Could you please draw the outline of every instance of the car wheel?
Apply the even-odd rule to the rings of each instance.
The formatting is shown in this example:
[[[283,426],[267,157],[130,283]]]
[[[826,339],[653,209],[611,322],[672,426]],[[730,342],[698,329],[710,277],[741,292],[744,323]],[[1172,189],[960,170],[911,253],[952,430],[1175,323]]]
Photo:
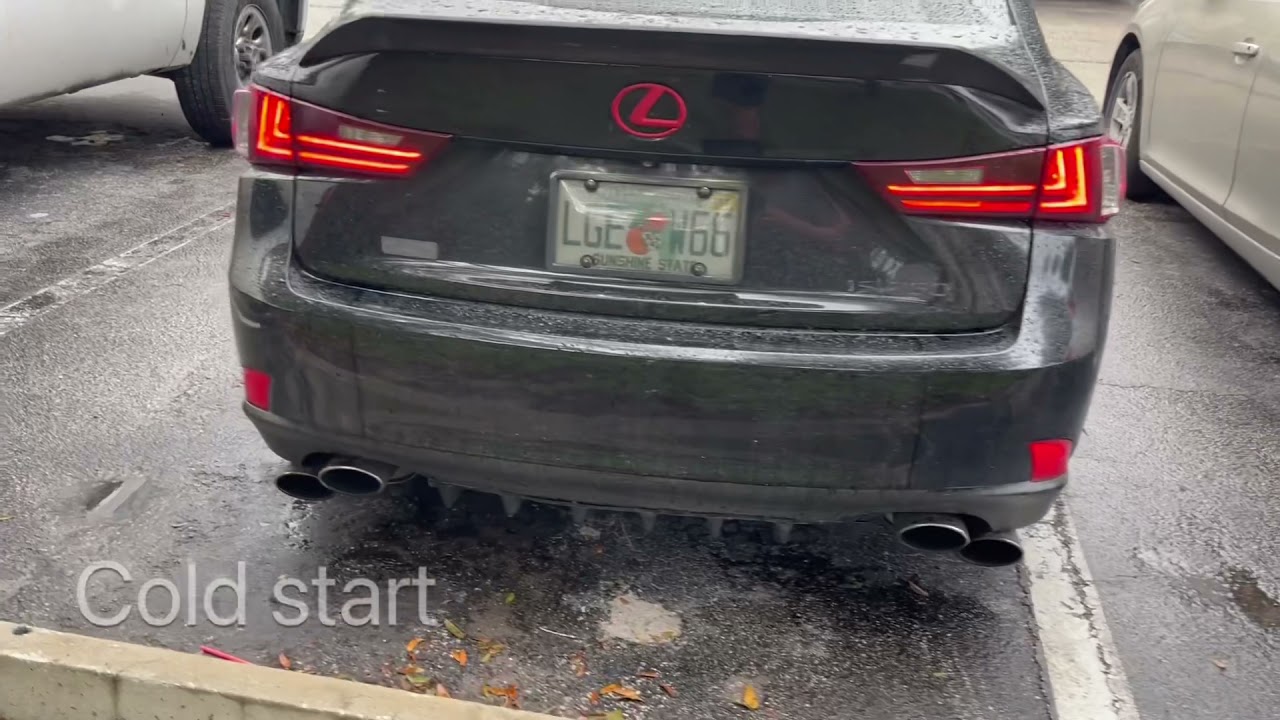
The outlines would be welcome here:
[[[247,84],[256,65],[274,53],[286,48],[285,25],[277,0],[208,0],[205,6],[204,19],[199,43],[191,64],[174,75],[179,101],[187,121],[200,136],[213,145],[226,146],[231,144],[231,111],[234,92]]]
[[[1134,50],[1125,58],[1115,73],[1106,100],[1104,112],[1108,136],[1125,148],[1127,164],[1127,197],[1136,200],[1151,199],[1159,194],[1159,189],[1142,171],[1139,163],[1142,120],[1143,67],[1141,50]]]

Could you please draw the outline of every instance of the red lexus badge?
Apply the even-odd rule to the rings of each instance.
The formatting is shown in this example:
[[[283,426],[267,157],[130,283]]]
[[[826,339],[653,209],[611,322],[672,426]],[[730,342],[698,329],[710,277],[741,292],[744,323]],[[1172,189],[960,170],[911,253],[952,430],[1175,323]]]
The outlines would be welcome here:
[[[671,136],[680,130],[686,123],[688,112],[684,99],[674,90],[664,85],[651,83],[641,83],[626,87],[617,94],[612,105],[612,115],[617,125],[628,134],[645,139],[659,139]]]

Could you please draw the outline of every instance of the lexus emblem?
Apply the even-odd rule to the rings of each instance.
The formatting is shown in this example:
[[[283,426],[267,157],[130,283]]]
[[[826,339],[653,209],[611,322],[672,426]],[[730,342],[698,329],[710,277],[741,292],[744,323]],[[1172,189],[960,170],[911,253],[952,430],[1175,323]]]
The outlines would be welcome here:
[[[684,100],[675,90],[663,85],[651,83],[641,83],[626,87],[617,94],[612,104],[612,113],[615,123],[624,131],[633,136],[645,139],[662,139],[670,136],[682,129],[687,120],[688,110]]]

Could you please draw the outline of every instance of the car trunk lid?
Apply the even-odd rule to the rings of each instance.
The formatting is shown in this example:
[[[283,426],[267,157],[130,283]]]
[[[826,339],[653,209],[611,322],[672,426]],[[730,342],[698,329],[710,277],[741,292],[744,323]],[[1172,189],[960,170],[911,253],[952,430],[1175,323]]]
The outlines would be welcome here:
[[[306,48],[301,70],[287,91],[295,100],[383,126],[448,135],[452,140],[407,177],[306,171],[297,184],[296,260],[317,276],[363,286],[442,297],[663,320],[851,330],[966,332],[999,326],[1016,314],[1023,293],[1031,232],[1028,220],[912,218],[900,212],[850,164],[969,157],[1047,145],[1047,119],[1033,78],[994,58],[1021,48],[1002,4],[973,3],[969,13],[990,20],[985,36],[966,21],[906,23],[783,16],[766,21],[729,17],[590,10],[543,3],[485,2],[490,19],[478,20],[475,4],[432,3],[429,15],[405,14],[403,4],[368,2]],[[909,39],[932,27],[955,28],[951,44]],[[668,3],[631,1],[622,7],[658,7]]]

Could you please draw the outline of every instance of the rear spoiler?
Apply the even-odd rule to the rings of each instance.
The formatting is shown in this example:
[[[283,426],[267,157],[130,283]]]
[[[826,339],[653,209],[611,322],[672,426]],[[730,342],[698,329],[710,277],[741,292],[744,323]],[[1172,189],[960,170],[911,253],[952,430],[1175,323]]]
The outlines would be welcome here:
[[[957,86],[988,92],[1036,109],[1046,108],[1039,82],[1024,81],[1007,68],[967,50],[955,47],[823,38],[639,29],[595,25],[591,26],[530,23],[499,23],[412,17],[362,16],[332,28],[313,42],[300,62],[305,67],[343,56],[390,52],[419,52],[520,59],[794,75],[851,79],[920,82]]]

